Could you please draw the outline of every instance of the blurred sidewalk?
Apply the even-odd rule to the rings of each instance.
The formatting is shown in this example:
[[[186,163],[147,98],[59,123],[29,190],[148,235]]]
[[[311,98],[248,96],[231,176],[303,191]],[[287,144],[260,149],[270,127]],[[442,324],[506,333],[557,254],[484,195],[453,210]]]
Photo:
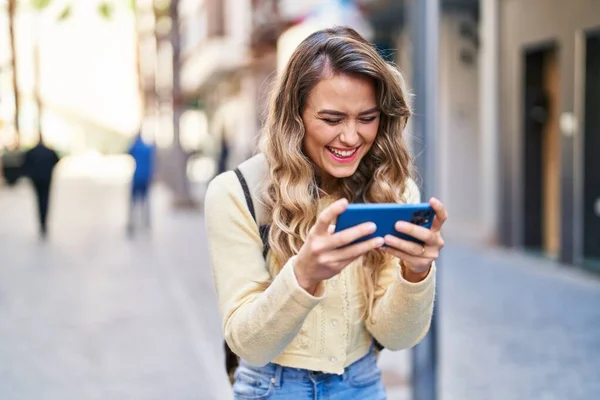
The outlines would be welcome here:
[[[57,179],[52,198],[49,237],[47,243],[39,242],[37,234],[32,193],[26,181],[14,188],[0,187],[0,400],[100,400],[229,399],[231,395],[223,364],[220,324],[209,265],[207,261],[201,214],[167,212],[169,195],[158,186],[153,193],[155,223],[152,232],[129,240],[125,235],[128,187],[122,183],[101,182],[81,179]]]
[[[128,187],[124,179],[94,179],[71,176],[56,181],[50,218],[50,236],[45,244],[37,239],[33,195],[26,181],[14,188],[0,187],[0,399],[14,400],[163,399],[230,400],[230,388],[223,371],[220,323],[206,249],[203,220],[200,213],[170,211],[168,193],[158,185],[152,192],[154,224],[151,232],[127,240],[125,233]],[[484,250],[451,244],[446,247],[439,271],[439,296],[436,309],[440,314],[441,399],[567,399],[571,400],[600,398],[600,279],[558,266],[546,260],[500,250]],[[409,399],[410,352],[383,352],[380,359],[390,400]]]
[[[441,379],[440,392],[442,400],[522,400],[526,399],[547,400],[581,400],[600,399],[600,278],[570,267],[562,267],[548,260],[514,251],[470,248],[451,244],[445,248],[439,271],[437,309],[440,314],[440,341]]]

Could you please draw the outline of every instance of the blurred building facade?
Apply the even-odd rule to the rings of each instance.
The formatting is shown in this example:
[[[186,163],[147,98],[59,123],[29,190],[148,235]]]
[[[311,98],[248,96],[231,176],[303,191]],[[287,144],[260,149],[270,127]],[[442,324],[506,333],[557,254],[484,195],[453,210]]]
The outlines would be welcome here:
[[[181,80],[183,95],[187,104],[196,103],[205,115],[207,123],[206,127],[211,137],[212,146],[204,149],[220,160],[221,169],[231,168],[250,156],[254,147],[260,123],[259,119],[264,105],[265,96],[261,92],[275,69],[275,44],[269,42],[269,34],[275,38],[278,33],[270,33],[267,29],[275,11],[265,2],[246,0],[230,1],[206,0],[200,1],[181,2],[181,7],[187,7],[181,22],[183,46]]]
[[[482,25],[495,26],[495,31],[489,32],[483,45],[493,46],[498,61],[487,85],[499,84],[488,92],[498,99],[497,116],[485,122],[492,124],[498,138],[499,222],[501,244],[539,251],[567,263],[599,268],[600,252],[600,159],[596,154],[600,147],[600,2],[584,0],[530,0],[496,1],[485,0]]]
[[[594,266],[593,259],[600,259],[600,184],[598,159],[591,150],[600,148],[597,109],[600,99],[596,78],[600,75],[596,58],[600,28],[600,5],[584,0],[567,1],[555,0],[440,0],[438,109],[439,113],[435,168],[439,183],[433,192],[446,203],[453,216],[447,227],[448,235],[456,239],[526,249],[572,264]],[[398,64],[409,82],[417,76],[412,69],[414,52],[408,20],[417,0],[314,0],[302,2],[279,0],[179,0],[177,28],[181,38],[179,79],[181,88],[182,121],[197,121],[181,131],[184,148],[186,132],[191,132],[188,148],[218,160],[216,171],[233,167],[254,153],[271,85],[295,46],[310,32],[324,26],[353,25],[379,48],[384,57]]]
[[[317,11],[330,6],[332,2],[314,0],[301,2],[270,0],[247,0],[225,1],[216,0],[190,1],[182,0],[180,4],[180,27],[182,34],[182,53],[181,82],[185,104],[198,108],[205,115],[210,139],[204,150],[216,158],[219,170],[232,168],[253,154],[265,114],[270,91],[280,68],[285,62],[282,55],[289,55],[298,43],[313,30],[327,25]],[[329,12],[329,23],[357,25],[357,22],[343,16],[332,19]]]
[[[598,270],[600,257],[600,160],[594,153],[600,149],[600,48],[600,3],[581,0],[574,1],[554,0],[440,0],[439,73],[439,126],[436,148],[438,185],[436,191],[452,213],[446,232],[454,238],[518,248],[563,262]],[[416,1],[379,0],[367,3],[367,13],[376,29],[374,42],[397,49],[395,60],[411,83],[412,77],[411,31],[404,21],[410,20],[410,9]]]

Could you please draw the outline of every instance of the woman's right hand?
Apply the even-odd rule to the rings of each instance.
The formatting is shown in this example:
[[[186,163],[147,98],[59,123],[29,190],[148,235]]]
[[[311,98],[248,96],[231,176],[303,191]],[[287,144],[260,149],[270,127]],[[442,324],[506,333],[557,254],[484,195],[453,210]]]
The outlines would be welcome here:
[[[353,261],[369,251],[381,247],[384,243],[384,239],[380,237],[374,238],[345,247],[347,245],[360,238],[375,232],[376,228],[374,223],[365,223],[334,233],[331,224],[337,217],[346,210],[349,202],[345,199],[340,199],[330,205],[320,213],[315,224],[310,230],[306,240],[296,257],[294,264],[294,270],[298,283],[308,292],[313,295],[319,283],[336,275]]]

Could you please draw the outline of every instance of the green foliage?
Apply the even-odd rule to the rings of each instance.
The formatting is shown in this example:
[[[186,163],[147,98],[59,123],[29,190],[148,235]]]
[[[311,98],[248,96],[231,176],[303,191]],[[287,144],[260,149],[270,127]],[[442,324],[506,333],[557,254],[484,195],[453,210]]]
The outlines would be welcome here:
[[[30,4],[34,9],[38,10],[42,10],[46,8],[50,5],[52,0],[30,0]]]
[[[59,15],[57,18],[57,21],[61,22],[69,18],[71,14],[72,10],[72,6],[71,5],[67,5]]]
[[[135,11],[137,7],[137,0],[97,0],[97,9],[98,13],[103,19],[110,20],[115,14],[117,7],[122,7],[130,11]],[[71,17],[77,1],[85,1],[83,0],[73,0],[63,7],[61,11],[56,18],[59,22],[64,21]],[[53,0],[26,0],[26,3],[34,10],[39,12],[45,10],[51,5]],[[13,0],[17,2],[19,0]]]
[[[101,2],[98,6],[98,11],[101,17],[105,19],[109,19],[113,16],[114,12],[114,4],[113,4],[109,2]]]

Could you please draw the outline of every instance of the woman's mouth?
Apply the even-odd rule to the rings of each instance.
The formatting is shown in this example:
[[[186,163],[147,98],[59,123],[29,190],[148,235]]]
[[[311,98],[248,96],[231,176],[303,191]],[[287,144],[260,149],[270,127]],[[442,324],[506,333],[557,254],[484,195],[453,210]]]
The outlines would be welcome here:
[[[344,163],[348,163],[354,161],[358,152],[360,146],[352,149],[342,149],[326,146],[326,148],[334,160],[338,162]]]

